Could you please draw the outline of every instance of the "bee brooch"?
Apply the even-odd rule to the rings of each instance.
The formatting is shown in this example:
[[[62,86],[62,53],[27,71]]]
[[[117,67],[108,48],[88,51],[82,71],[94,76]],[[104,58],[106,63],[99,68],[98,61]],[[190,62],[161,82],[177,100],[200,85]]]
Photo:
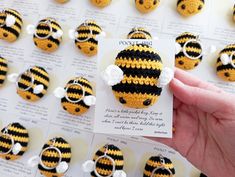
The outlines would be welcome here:
[[[188,16],[192,16],[202,11],[203,8],[205,4],[205,0],[178,0],[177,3],[177,11],[182,15],[188,17]]]
[[[138,44],[130,46],[118,53],[114,65],[110,65],[102,72],[101,76],[107,85],[112,86],[112,90],[116,98],[121,104],[131,108],[135,108],[139,109],[142,108],[146,108],[153,105],[159,98],[162,92],[162,88],[170,82],[173,77],[173,70],[169,68],[164,67],[160,56],[155,49],[145,44]]]

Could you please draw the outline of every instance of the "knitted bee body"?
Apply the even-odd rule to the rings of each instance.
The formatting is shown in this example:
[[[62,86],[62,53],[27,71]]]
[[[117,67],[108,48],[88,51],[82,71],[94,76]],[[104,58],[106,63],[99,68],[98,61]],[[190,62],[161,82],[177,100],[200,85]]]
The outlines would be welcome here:
[[[8,127],[6,127],[1,130],[0,143],[0,157],[7,160],[15,160],[21,157],[25,152],[27,150],[29,139],[28,131],[22,125],[18,123],[11,123],[13,124],[9,124]]]
[[[10,42],[14,42],[19,36],[20,35],[23,23],[22,17],[20,13],[15,10],[11,9],[6,9],[1,12],[0,13],[0,39],[6,40],[6,41]]]
[[[157,86],[159,77],[163,68],[163,64],[162,63],[161,58],[157,52],[153,48],[143,44],[139,44],[137,45],[132,45],[128,47],[122,51],[117,55],[115,63],[124,73],[124,77],[121,82],[113,86],[112,87],[113,92],[117,100],[122,104],[128,107],[135,108],[145,108],[154,104],[158,99],[163,89]]]
[[[145,29],[140,27],[136,28],[133,28],[130,32],[127,37],[129,39],[152,39],[152,37],[150,33]]]
[[[35,28],[33,39],[34,43],[38,48],[47,52],[52,52],[56,51],[59,47],[59,46],[62,41],[62,36],[63,32],[61,27],[55,19],[51,18],[47,18],[40,21],[39,22]]]
[[[203,8],[205,4],[205,1],[203,0],[178,0],[177,3],[177,9],[180,14],[187,17],[190,16],[192,16],[200,12]]]
[[[186,70],[190,70],[193,69],[199,65],[203,58],[202,53],[202,47],[197,36],[191,33],[185,32],[176,38],[176,42],[182,47],[182,50],[177,53],[175,57],[175,63],[176,67]]]
[[[7,60],[5,59],[0,56],[0,86],[2,86],[6,78],[7,73],[8,69],[8,67]]]
[[[158,7],[160,3],[160,0],[135,0],[136,8],[142,13],[148,13],[152,11]]]
[[[77,77],[75,78],[70,80],[67,84],[65,88],[66,92],[66,96],[65,96],[61,99],[61,103],[64,110],[65,110],[71,114],[75,115],[79,115],[83,114],[88,111],[89,107],[90,108],[84,101],[84,97],[93,95],[93,92],[91,83],[86,79],[82,77]]]
[[[86,21],[86,22],[80,25],[76,30],[75,43],[75,44],[80,51],[84,54],[88,56],[93,56],[97,54],[98,41],[96,40],[96,36],[101,34],[102,30],[100,26],[94,21]]]
[[[56,138],[50,140],[43,146],[40,157],[41,157],[41,163],[38,164],[38,168],[40,171],[40,173],[46,177],[62,177],[67,170],[68,168],[68,164],[70,163],[71,159],[71,155],[72,155],[71,151],[71,147],[69,143],[67,141],[60,137],[56,137]],[[61,162],[63,164],[67,164],[65,170],[61,174],[59,170],[58,171],[58,166],[61,166]]]
[[[145,168],[143,177],[173,177],[175,174],[175,170],[173,165],[170,159],[167,158],[162,156],[152,156],[147,162]],[[162,160],[163,158],[163,162]]]
[[[90,0],[91,2],[94,6],[102,8],[108,6],[111,2],[113,0]]]
[[[217,65],[216,63],[217,71],[217,75],[222,79],[226,81],[235,82],[235,44],[233,44],[226,46],[220,53],[219,58],[217,60]]]
[[[42,98],[47,92],[47,91],[49,84],[49,75],[45,69],[41,67],[37,66],[33,66],[35,67],[32,67],[23,73],[18,77],[17,84],[17,93],[24,99],[33,102],[38,100]]]
[[[109,144],[109,145],[104,146],[96,152],[96,153],[93,159],[94,163],[97,160],[96,166],[95,168],[97,173],[102,176],[108,176],[112,174],[113,165],[115,166],[115,170],[123,170],[124,164],[124,159],[122,151],[117,147],[114,145]],[[98,162],[97,159],[101,157],[106,153],[106,155],[112,158],[115,164],[114,165],[110,159],[106,157],[99,159]],[[91,173],[91,176],[93,177],[97,177],[97,176],[93,170]]]

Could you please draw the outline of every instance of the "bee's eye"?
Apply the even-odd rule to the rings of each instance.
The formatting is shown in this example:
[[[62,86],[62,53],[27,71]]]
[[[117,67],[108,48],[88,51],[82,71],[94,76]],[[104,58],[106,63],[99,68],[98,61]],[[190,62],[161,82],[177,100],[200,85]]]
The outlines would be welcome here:
[[[47,47],[50,48],[52,47],[52,44],[47,44]]]
[[[122,97],[119,98],[120,103],[125,104],[126,104],[126,100]]]
[[[77,108],[76,107],[75,112],[80,112],[80,110],[81,109]]]
[[[92,47],[90,47],[90,51],[93,51],[95,49],[92,45]]]
[[[155,6],[157,4],[157,0],[154,0],[153,3]]]
[[[80,49],[81,49],[81,46],[80,45],[76,46]]]
[[[144,101],[143,104],[143,105],[148,106],[151,104],[151,99],[148,99]]]
[[[227,72],[225,72],[224,75],[226,77],[230,77],[230,74]]]
[[[195,65],[195,67],[199,65],[199,63],[195,63],[194,67]]]
[[[181,65],[185,64],[184,63],[181,59],[178,63]]]
[[[143,4],[144,2],[144,0],[139,0],[139,4]]]
[[[183,4],[181,7],[181,9],[185,10],[186,9],[186,5]]]
[[[201,10],[202,9],[202,5],[199,5],[198,10]]]

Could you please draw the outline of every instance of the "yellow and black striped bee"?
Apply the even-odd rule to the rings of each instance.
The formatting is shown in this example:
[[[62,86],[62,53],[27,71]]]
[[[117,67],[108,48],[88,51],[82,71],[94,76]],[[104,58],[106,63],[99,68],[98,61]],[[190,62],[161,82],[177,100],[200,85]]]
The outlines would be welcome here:
[[[138,28],[133,28],[130,32],[127,37],[129,39],[145,39],[149,40],[153,38],[152,37],[150,33],[145,29],[141,27],[136,27]]]
[[[112,87],[113,92],[117,100],[122,104],[128,107],[135,108],[145,108],[154,104],[158,99],[162,91],[162,88],[158,87],[158,80],[163,69],[163,64],[161,58],[154,48],[144,44],[138,44],[136,45],[132,45],[123,50],[117,55],[115,63],[124,73],[124,77],[121,82],[113,86]]]
[[[112,174],[113,164],[115,167],[115,171],[118,170],[123,170],[124,164],[124,157],[122,151],[116,146],[111,144],[107,144],[101,148],[96,152],[94,157],[93,159],[94,163],[96,160],[97,162],[95,167],[98,174],[102,176],[108,176]],[[108,158],[101,158],[101,159],[97,161],[98,158],[99,158],[105,155],[111,157],[115,164]],[[91,177],[97,177],[97,176],[93,170],[91,173]]]
[[[65,88],[66,92],[66,96],[61,99],[61,104],[64,110],[65,110],[71,114],[75,115],[79,115],[83,114],[89,110],[87,109],[91,108],[84,102],[84,98],[87,96],[93,95],[93,91],[91,83],[86,79],[82,77],[77,77],[72,79],[67,83],[67,84]]]
[[[200,41],[197,36],[191,33],[187,32],[185,32],[176,38],[176,42],[182,47],[182,50],[177,53],[175,57],[175,63],[176,67],[186,70],[191,70],[198,66],[200,62],[201,62],[203,58],[202,51],[202,47],[200,43]]]
[[[68,168],[68,164],[70,163],[72,154],[71,151],[71,147],[69,143],[61,137],[57,137],[48,141],[43,147],[40,155],[41,161],[43,163],[39,163],[38,166],[40,173],[46,177],[62,177],[67,170]],[[57,168],[57,167],[61,165],[61,163],[66,163],[67,168],[65,172],[64,170],[61,174]],[[60,152],[60,153],[58,152],[59,150]]]
[[[8,67],[7,60],[5,59],[0,56],[0,86],[2,86],[6,78],[7,73],[8,71]]]
[[[33,38],[34,44],[39,48],[47,52],[52,52],[56,51],[59,47],[61,42],[62,42],[62,38],[63,32],[61,27],[57,21],[55,19],[51,18],[47,18],[40,21],[39,22],[35,28],[35,30]]]
[[[203,8],[205,4],[205,1],[203,0],[178,0],[177,3],[177,9],[180,14],[187,17],[190,16],[194,15],[200,12]]]
[[[38,100],[42,98],[47,92],[47,91],[49,84],[49,75],[45,69],[39,66],[35,66],[30,68],[19,76],[17,82],[17,93],[24,99],[33,102]]]
[[[218,57],[216,65],[217,69],[217,75],[222,79],[226,81],[235,82],[235,44],[232,44],[227,46],[220,52],[219,59]]]
[[[4,10],[0,12],[0,39],[1,39],[5,40],[9,42],[14,42],[17,38],[18,40],[19,35],[20,35],[23,23],[22,17],[20,13],[15,10],[11,9],[4,9]]]
[[[93,56],[97,54],[98,41],[97,41],[96,37],[101,34],[102,30],[100,26],[94,21],[89,20],[79,26],[76,30],[77,35],[75,37],[75,44],[82,53],[88,56]]]
[[[135,0],[136,8],[142,13],[148,13],[152,11],[158,7],[160,3],[160,0]]]
[[[7,160],[15,160],[21,157],[27,150],[29,139],[29,135],[27,129],[20,124],[18,123],[11,123],[6,127],[1,130],[0,141],[0,157]]]
[[[147,162],[144,170],[144,174],[143,177],[173,177],[175,175],[175,171],[174,166],[170,159],[167,158],[160,155],[161,156],[154,156],[150,157],[150,158]]]
[[[113,0],[90,0],[92,4],[98,7],[102,8],[108,6],[111,2]]]

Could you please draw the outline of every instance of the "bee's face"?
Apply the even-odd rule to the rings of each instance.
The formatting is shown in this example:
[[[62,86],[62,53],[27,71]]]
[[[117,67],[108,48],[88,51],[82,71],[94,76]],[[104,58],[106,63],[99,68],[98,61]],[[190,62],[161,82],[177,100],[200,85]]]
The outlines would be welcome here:
[[[108,6],[111,2],[111,0],[91,0],[91,3],[98,7],[104,7]]]
[[[17,91],[18,95],[19,95],[25,100],[32,102],[38,101],[40,99],[47,93],[47,91],[49,84],[49,76],[48,74],[43,68],[36,66],[30,69],[31,73],[32,74],[26,73],[28,72],[23,73],[17,82],[18,86]],[[38,94],[34,93],[34,88],[40,84],[43,85],[43,90],[39,93]],[[34,83],[32,83],[32,76],[34,79]],[[27,89],[28,88],[30,89]]]
[[[9,42],[13,42],[19,37],[23,23],[21,16],[18,12],[12,9],[8,9],[4,12],[6,13],[0,13],[0,39],[2,39]],[[14,15],[15,19],[15,24],[14,24],[11,26],[10,27],[6,26],[5,22],[6,22],[7,15]]]
[[[58,23],[54,21],[53,21],[49,24],[44,23],[47,19],[39,21],[42,22],[38,24],[36,28],[36,31],[33,38],[34,42],[35,45],[40,49],[47,52],[52,52],[56,51],[59,47],[60,44],[62,40],[62,37],[57,38],[53,38],[52,33],[54,33],[58,31],[58,30],[62,30]]]
[[[231,45],[227,46],[220,54],[220,57],[218,58],[216,66],[217,66],[217,75],[222,79],[226,81],[233,82],[235,82],[235,68],[234,66],[233,68],[232,64],[228,63],[227,65],[223,65],[221,61],[221,59],[220,59],[222,54],[228,54],[229,56],[233,53],[231,52],[235,52],[235,45]],[[234,65],[235,66],[235,54],[234,56],[233,54],[232,61]]]
[[[136,6],[139,11],[143,13],[147,13],[152,11],[159,5],[160,1],[161,0],[135,0]]]
[[[204,0],[178,0],[177,7],[178,12],[182,15],[185,16],[190,16],[194,15],[198,13],[203,9],[204,5]]]
[[[183,56],[179,58],[176,58],[175,63],[176,61],[175,66],[177,67],[184,70],[191,70],[195,68],[200,64],[201,60],[199,59],[194,60],[190,59],[185,56]]]
[[[146,108],[153,105],[157,101],[159,97],[157,96],[153,96],[145,94],[128,93],[114,92],[116,99],[120,101],[119,102],[125,106],[132,108],[140,109],[145,108]]]
[[[76,44],[79,50],[84,54],[88,56],[93,56],[97,54],[97,44],[95,43],[89,42],[91,41],[88,41],[84,42],[77,42]]]

